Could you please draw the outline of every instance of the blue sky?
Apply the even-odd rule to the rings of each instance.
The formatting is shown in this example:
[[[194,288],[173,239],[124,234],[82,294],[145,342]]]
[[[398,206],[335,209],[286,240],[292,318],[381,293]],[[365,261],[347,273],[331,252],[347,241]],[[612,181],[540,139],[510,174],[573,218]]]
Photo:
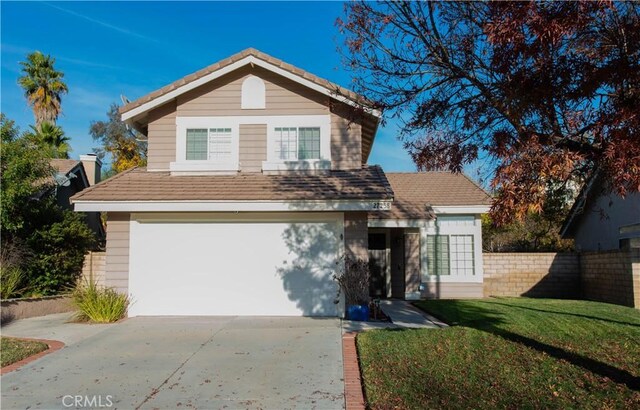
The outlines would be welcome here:
[[[343,4],[338,2],[93,2],[11,2],[1,1],[1,110],[24,130],[33,122],[33,115],[17,82],[20,72],[20,63],[30,51],[39,50],[56,58],[56,67],[63,72],[70,91],[63,99],[63,116],[57,121],[71,139],[73,159],[97,146],[88,133],[90,121],[105,119],[110,102],[120,102],[121,93],[133,100],[186,75],[246,48],[253,47],[346,87],[350,85],[350,74],[341,69],[340,57],[336,50],[341,40],[334,23],[343,12]],[[413,171],[415,167],[397,139],[398,126],[391,122],[378,131],[369,163],[382,165],[386,171]]]

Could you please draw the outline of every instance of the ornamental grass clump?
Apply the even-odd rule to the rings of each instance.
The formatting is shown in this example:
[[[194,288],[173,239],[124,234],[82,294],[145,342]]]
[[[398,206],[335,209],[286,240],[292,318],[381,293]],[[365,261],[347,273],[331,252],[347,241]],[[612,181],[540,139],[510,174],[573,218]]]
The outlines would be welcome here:
[[[339,304],[341,292],[344,293],[346,306],[357,305],[368,305],[369,301],[369,278],[370,274],[368,262],[361,259],[354,259],[348,256],[340,259],[338,263],[340,267],[339,273],[332,277],[338,282],[339,286],[338,292],[334,303]]]
[[[19,267],[12,266],[8,267],[2,266],[0,269],[0,299],[8,299],[19,295],[20,287],[23,278],[23,274]]]
[[[86,282],[78,285],[73,293],[73,304],[78,310],[76,318],[79,321],[99,323],[109,323],[117,321],[125,316],[128,307],[130,303],[129,297],[125,294],[119,293],[111,288],[106,288],[98,286],[95,282]]]

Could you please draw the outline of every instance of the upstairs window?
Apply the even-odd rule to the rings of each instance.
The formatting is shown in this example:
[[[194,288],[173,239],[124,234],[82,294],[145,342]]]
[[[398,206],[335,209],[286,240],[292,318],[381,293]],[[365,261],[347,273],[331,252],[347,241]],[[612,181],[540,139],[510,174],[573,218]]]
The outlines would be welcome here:
[[[280,160],[288,161],[320,159],[321,155],[320,148],[320,127],[275,127],[275,157]]]
[[[186,160],[206,160],[218,162],[230,161],[232,154],[232,135],[231,128],[193,128],[186,131]]]

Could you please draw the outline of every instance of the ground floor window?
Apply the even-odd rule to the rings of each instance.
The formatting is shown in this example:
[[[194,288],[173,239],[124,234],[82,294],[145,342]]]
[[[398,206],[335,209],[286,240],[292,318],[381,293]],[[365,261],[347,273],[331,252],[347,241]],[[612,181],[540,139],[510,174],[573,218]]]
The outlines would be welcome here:
[[[473,235],[427,235],[427,254],[428,274],[431,276],[444,276],[448,275],[457,276],[469,276],[474,275],[474,246]]]

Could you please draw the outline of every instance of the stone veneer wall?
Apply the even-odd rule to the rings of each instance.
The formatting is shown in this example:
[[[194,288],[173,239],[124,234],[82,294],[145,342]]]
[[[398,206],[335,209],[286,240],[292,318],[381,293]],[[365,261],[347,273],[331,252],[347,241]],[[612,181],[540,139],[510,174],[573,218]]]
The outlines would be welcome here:
[[[581,254],[581,278],[582,295],[584,299],[599,301],[640,308],[640,249],[633,249],[629,251],[613,251],[585,252]]]
[[[484,253],[484,296],[517,296],[571,298],[580,298],[640,308],[640,250],[636,249],[629,251],[605,251],[577,253]]]
[[[484,277],[484,296],[517,296],[575,298],[580,297],[580,272],[579,255],[575,253],[483,253]]]

